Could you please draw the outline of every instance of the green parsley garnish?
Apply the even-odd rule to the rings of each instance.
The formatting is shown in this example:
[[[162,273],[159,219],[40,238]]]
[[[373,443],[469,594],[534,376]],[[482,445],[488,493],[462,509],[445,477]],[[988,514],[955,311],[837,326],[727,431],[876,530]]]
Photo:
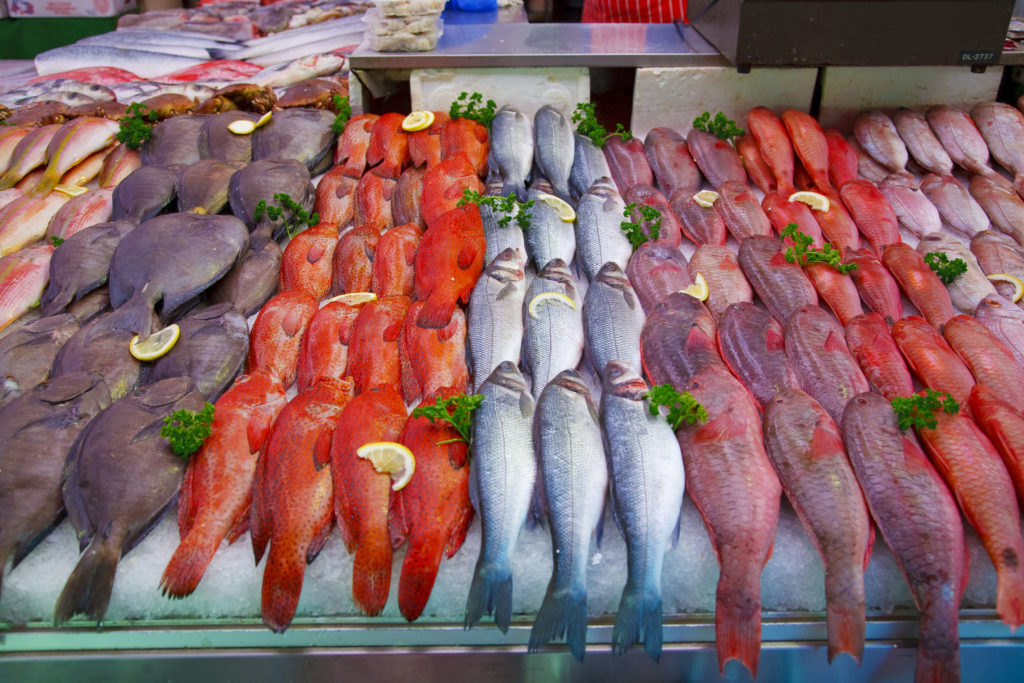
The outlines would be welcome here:
[[[158,113],[139,103],[132,103],[128,108],[125,115],[120,122],[120,128],[115,138],[130,149],[137,149],[152,136],[152,123],[158,120]]]
[[[793,242],[793,246],[788,246],[784,256],[789,263],[797,263],[802,266],[811,263],[822,263],[832,266],[841,274],[845,274],[857,268],[857,263],[842,263],[841,254],[829,242],[824,242],[821,249],[811,247],[814,238],[799,231],[797,224],[791,222],[784,227],[780,234],[782,238],[790,238]]]
[[[65,242],[65,239],[57,236],[51,236],[50,239],[54,247],[58,247]]]
[[[626,221],[620,222],[620,228],[626,234],[635,252],[644,242],[658,240],[662,219],[660,210],[647,205],[632,203],[624,207],[623,215],[627,218],[632,218],[635,211],[639,213],[640,218],[639,222]]]
[[[451,105],[449,111],[449,115],[451,119],[465,118],[474,120],[489,129],[496,112],[496,103],[489,99],[484,104],[482,94],[475,92],[471,94],[463,91]]]
[[[186,458],[200,448],[205,439],[213,432],[211,427],[215,411],[215,406],[207,401],[203,410],[197,413],[189,410],[179,410],[164,418],[163,425],[160,432],[161,436],[167,439],[174,453],[181,457]]]
[[[590,101],[589,103],[578,103],[572,115],[572,122],[577,124],[577,132],[590,138],[596,146],[603,147],[608,138],[614,135],[619,135],[623,141],[629,141],[633,139],[632,133],[623,127],[621,123],[617,123],[614,131],[610,132],[596,120],[596,105]]]
[[[967,264],[963,259],[957,258],[950,261],[946,253],[942,252],[930,252],[924,258],[925,263],[936,273],[941,281],[946,285],[951,284],[958,276],[967,272]]]
[[[346,124],[352,116],[353,111],[350,105],[348,96],[341,96],[335,93],[332,98],[334,109],[337,113],[335,118],[331,125],[332,131],[339,135],[342,134]]]
[[[437,398],[435,405],[429,406],[420,406],[413,410],[412,417],[425,417],[435,424],[439,422],[446,422],[453,426],[462,438],[439,442],[437,445],[461,441],[469,443],[470,439],[471,417],[473,411],[484,401],[484,395],[468,395],[462,394],[448,398]]]
[[[527,211],[534,205],[534,200],[529,200],[524,203],[519,202],[514,194],[510,193],[507,197],[495,196],[485,196],[473,190],[464,189],[462,198],[458,201],[457,206],[463,206],[471,203],[479,206],[483,205],[490,206],[494,210],[504,214],[498,221],[499,226],[505,227],[514,219],[521,229],[525,230],[529,228],[532,214]]]
[[[703,423],[707,421],[708,414],[705,408],[688,392],[677,392],[671,384],[666,383],[652,387],[643,397],[651,400],[648,409],[651,415],[657,416],[661,412],[659,407],[666,407],[668,411],[665,417],[674,430],[679,428],[684,421],[691,425],[699,422]]]
[[[722,140],[731,142],[733,138],[745,135],[744,129],[738,127],[734,121],[727,118],[722,112],[718,112],[712,119],[710,112],[705,112],[693,120],[693,127],[699,130],[710,133]]]
[[[264,215],[274,221],[283,220],[288,237],[291,238],[300,231],[300,226],[304,225],[308,227],[315,226],[319,221],[319,214],[315,212],[311,215],[296,202],[287,193],[276,193],[273,198],[277,205],[268,205],[267,200],[259,200],[254,213],[254,222],[258,223]],[[289,211],[291,216],[285,217],[285,211]]]
[[[911,427],[934,429],[938,423],[933,413],[940,408],[947,414],[958,414],[959,406],[956,400],[949,394],[945,392],[937,392],[929,389],[909,397],[899,397],[892,399],[891,403],[901,430],[906,430]]]

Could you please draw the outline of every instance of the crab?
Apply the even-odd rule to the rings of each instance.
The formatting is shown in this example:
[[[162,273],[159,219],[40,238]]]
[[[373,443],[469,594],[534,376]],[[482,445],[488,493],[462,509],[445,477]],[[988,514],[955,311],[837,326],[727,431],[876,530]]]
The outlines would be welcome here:
[[[348,84],[324,78],[312,78],[288,87],[278,99],[278,106],[284,108],[297,107],[327,110],[337,113],[334,102],[334,95],[345,97],[349,95]]]
[[[190,113],[196,108],[197,104],[195,100],[185,95],[169,93],[165,93],[148,98],[140,103],[151,111],[155,112],[159,120],[163,120],[175,116]]]
[[[75,118],[83,116],[103,118],[118,121],[124,117],[128,108],[126,104],[114,101],[112,102],[98,102],[80,105],[68,109],[66,113],[67,118]]]
[[[45,101],[15,108],[6,120],[7,125],[17,125],[26,124],[39,126],[57,123],[64,123],[66,119],[67,106],[59,102]]]
[[[272,89],[249,83],[242,83],[224,87],[214,92],[210,98],[200,103],[194,112],[200,114],[211,114],[234,110],[242,110],[262,114],[272,110],[277,99]]]

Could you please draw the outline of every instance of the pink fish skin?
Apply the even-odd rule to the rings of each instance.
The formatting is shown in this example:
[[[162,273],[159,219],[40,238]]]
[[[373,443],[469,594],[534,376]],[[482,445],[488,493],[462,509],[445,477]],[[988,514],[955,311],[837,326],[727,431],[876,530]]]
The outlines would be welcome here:
[[[639,206],[647,206],[653,208],[660,212],[661,222],[658,239],[671,243],[675,246],[679,245],[684,229],[670,207],[668,200],[662,192],[651,185],[636,183],[623,194],[623,198],[627,205],[632,204],[637,204],[632,220],[638,223],[642,222]]]
[[[27,247],[0,259],[0,329],[8,325],[29,310],[41,298],[49,277],[49,264],[54,248],[48,244],[42,244]]]
[[[82,229],[100,223],[109,221],[111,216],[113,203],[112,198],[113,191],[108,189],[96,189],[67,201],[51,218],[46,231],[46,238],[57,237],[65,239]]]
[[[1003,342],[1013,355],[1019,365],[1024,366],[1024,309],[999,295],[984,297],[974,312],[975,317]]]
[[[786,260],[783,245],[774,236],[753,236],[741,242],[738,257],[738,262],[748,280],[777,321],[784,324],[791,314],[803,305],[816,306],[818,298],[815,288],[800,266]]]
[[[785,197],[775,194],[766,194],[761,204],[763,210],[775,231],[780,234],[789,223],[795,223],[799,231],[813,238],[812,245],[816,248],[821,248],[824,241],[821,230],[816,218],[807,205],[801,202],[791,202]],[[788,245],[792,245],[792,240],[787,238],[783,241]]]
[[[879,182],[890,174],[890,170],[878,162],[870,155],[865,151],[855,136],[851,135],[846,138],[847,144],[857,157],[857,172],[860,177],[870,180],[873,182]],[[904,174],[906,171],[897,171],[898,174]]]
[[[1024,250],[1012,239],[1008,236],[997,232],[983,231],[973,237],[970,244],[971,251],[986,275],[1002,273],[1010,274],[1019,279],[1024,277]],[[995,288],[1001,296],[1012,297],[1015,286],[1008,282],[992,281]]]
[[[314,210],[319,216],[320,223],[334,228],[336,232],[342,230],[353,220],[354,212],[355,195],[358,181],[346,175],[344,166],[337,166],[325,174],[317,185],[314,204]]]
[[[333,296],[344,293],[371,291],[373,262],[380,234],[373,226],[360,225],[342,234],[334,250],[332,268],[333,276],[330,294]]]
[[[650,130],[644,140],[644,152],[648,163],[657,181],[657,185],[666,196],[670,196],[679,188],[694,195],[700,189],[702,177],[684,139],[674,129],[657,127]]]
[[[794,180],[794,156],[793,147],[783,122],[767,107],[754,107],[748,112],[746,120],[748,130],[757,143],[763,159],[772,170],[776,179],[779,193],[788,197],[795,191]]]
[[[728,236],[726,226],[721,214],[713,207],[703,207],[696,203],[691,192],[685,189],[678,189],[669,197],[669,204],[674,214],[680,223],[682,234],[695,244],[699,245],[709,245],[724,246]]]
[[[469,382],[469,374],[465,359],[467,326],[465,314],[457,307],[446,327],[437,329],[421,326],[417,321],[419,314],[426,302],[419,301],[410,305],[399,339],[399,353],[402,365],[403,394],[407,403],[417,402],[420,398],[430,396],[443,388],[453,389],[461,393],[465,392]]]
[[[970,315],[958,315],[947,322],[943,335],[953,350],[963,361],[977,382],[993,388],[1003,399],[1016,406],[1024,406],[1024,369],[1016,363],[1012,353],[1002,342],[981,323]]]
[[[637,250],[630,259],[625,272],[645,312],[649,312],[657,302],[667,298],[670,294],[684,289],[692,283],[686,259],[680,250],[670,242],[657,241],[645,242]]]
[[[751,392],[762,408],[785,388],[799,388],[799,380],[786,355],[783,328],[769,313],[748,301],[730,304],[720,320],[717,332],[717,344],[722,357],[732,372]]]
[[[925,116],[907,108],[899,108],[892,115],[893,122],[901,138],[906,145],[909,153],[915,162],[926,171],[940,175],[948,175],[952,173],[953,167],[953,162],[932,130]]]
[[[739,265],[736,253],[725,246],[713,245],[703,245],[695,251],[688,264],[691,278],[695,279],[698,273],[702,274],[709,285],[709,296],[706,303],[715,319],[720,319],[729,304],[744,301],[749,302],[753,300],[753,290]]]
[[[695,162],[709,183],[716,189],[724,182],[731,181],[746,183],[747,175],[740,158],[735,149],[728,143],[709,133],[695,129],[691,129],[686,138],[689,150]]]
[[[51,191],[60,181],[64,174],[77,164],[96,152],[115,143],[115,137],[119,129],[119,122],[96,117],[79,117],[64,124],[51,139],[46,150],[46,168],[37,186],[32,190],[32,194],[45,194]]]
[[[279,290],[302,289],[319,301],[326,297],[332,286],[332,261],[338,238],[336,229],[328,225],[320,224],[296,235],[288,244],[283,253],[279,282]]]
[[[937,209],[944,223],[960,234],[970,239],[977,233],[989,228],[990,222],[984,210],[954,175],[940,176],[929,174],[922,179],[920,188]]]
[[[750,180],[763,192],[767,195],[777,193],[778,187],[772,170],[764,160],[757,143],[752,136],[744,135],[736,140],[736,151],[740,156]]]
[[[878,184],[878,189],[888,201],[899,223],[919,238],[942,229],[942,221],[938,210],[928,197],[920,190],[918,182],[914,179],[900,174],[892,174]]]
[[[391,212],[394,225],[399,226],[410,223],[418,225],[420,230],[426,229],[426,223],[421,210],[421,203],[423,192],[426,167],[410,167],[404,171],[398,180],[391,197]]]
[[[720,213],[727,228],[737,241],[756,235],[772,235],[771,222],[765,214],[751,189],[744,183],[738,183],[729,181],[722,184],[718,189],[720,196],[713,206]]]
[[[677,292],[655,305],[646,320],[641,332],[641,358],[644,371],[654,384],[669,383],[677,387],[685,385],[706,369],[713,367],[728,371],[716,344],[716,324],[710,313],[702,303],[689,295]]]
[[[898,224],[895,214],[885,197],[874,184],[866,180],[856,180],[844,184],[840,192],[843,202],[849,210],[860,231],[879,256],[887,245],[901,242]]]
[[[860,233],[854,219],[845,208],[837,194],[830,197],[831,202],[829,210],[824,212],[812,208],[812,213],[817,221],[825,240],[831,243],[840,253],[844,254],[851,250],[858,250],[861,244]]]
[[[893,322],[901,317],[903,311],[899,285],[878,257],[870,249],[862,249],[855,252],[847,252],[845,262],[857,264],[857,268],[851,271],[850,274],[862,300],[870,309],[883,317],[887,325],[891,326]]]
[[[643,143],[635,138],[625,142],[621,136],[613,135],[606,140],[603,149],[613,179],[621,194],[625,195],[627,190],[637,184],[653,186],[654,182],[654,175],[645,156]]]
[[[909,316],[898,321],[893,325],[892,334],[911,370],[925,386],[936,391],[949,393],[958,403],[965,407],[975,380],[969,369],[956,354],[938,331],[921,318],[916,316]]]
[[[1002,458],[1013,481],[1019,503],[1024,500],[1024,419],[1019,410],[1001,396],[997,390],[985,384],[977,384],[972,390],[969,401],[971,412],[975,417],[977,423],[993,443]]]
[[[842,274],[830,265],[822,263],[809,263],[804,266],[804,270],[821,299],[839,320],[844,325],[851,319],[863,313],[859,294],[856,286],[849,274]]]
[[[856,151],[850,146],[839,131],[827,128],[824,132],[828,148],[829,162],[829,179],[834,189],[840,189],[845,182],[856,179],[858,174],[858,160]]]
[[[884,112],[878,109],[866,109],[859,113],[853,122],[853,133],[862,150],[878,164],[894,173],[905,172],[909,156],[904,142],[900,137],[897,129],[891,118]],[[876,182],[880,180],[867,176],[861,167],[861,175]]]
[[[968,114],[963,110],[946,105],[937,105],[927,109],[926,116],[929,124],[951,159],[956,165],[973,174],[990,175],[996,173],[989,164],[990,152],[985,140]]]
[[[1002,166],[1014,174],[1014,186],[1019,192],[1024,186],[1024,115],[1014,107],[1000,102],[983,102],[974,106],[971,111],[971,117],[987,145],[992,157]]]
[[[955,315],[948,291],[936,274],[924,261],[922,256],[913,248],[904,243],[887,246],[882,256],[882,261],[899,285],[901,290],[931,325],[941,330],[947,321]]]
[[[910,396],[914,391],[912,377],[889,330],[889,325],[878,312],[873,312],[858,316],[850,320],[845,327],[846,339],[851,352],[857,360],[863,372],[873,389],[890,400],[894,398]]]
[[[1019,244],[1024,243],[1024,202],[1019,194],[1010,187],[1000,182],[1002,176],[988,176],[976,175],[969,181],[968,192],[981,207],[995,228],[1014,239]]]
[[[790,109],[783,112],[780,117],[792,142],[795,153],[813,181],[815,188],[821,192],[830,192],[832,188],[829,176],[829,153],[828,144],[823,131],[816,119],[802,111]]]
[[[53,218],[61,208],[70,201],[69,197],[60,191],[39,196],[23,196],[13,201],[0,210],[0,256],[11,254],[28,245],[43,239]]]

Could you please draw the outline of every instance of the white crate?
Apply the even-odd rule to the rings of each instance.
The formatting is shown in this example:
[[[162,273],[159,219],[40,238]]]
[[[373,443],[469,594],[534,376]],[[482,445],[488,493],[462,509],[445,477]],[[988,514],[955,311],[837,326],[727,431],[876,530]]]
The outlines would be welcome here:
[[[498,107],[511,104],[532,117],[541,106],[549,103],[566,116],[570,116],[577,103],[589,101],[590,85],[589,69],[583,67],[549,67],[524,69],[504,68],[438,69],[413,69],[409,80],[412,110],[421,109],[446,111],[461,92],[480,92],[485,100],[493,99]]]

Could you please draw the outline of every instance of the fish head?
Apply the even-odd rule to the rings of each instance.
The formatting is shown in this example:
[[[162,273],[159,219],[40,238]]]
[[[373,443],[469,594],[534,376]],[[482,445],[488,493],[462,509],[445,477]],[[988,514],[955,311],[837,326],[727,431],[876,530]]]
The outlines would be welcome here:
[[[567,288],[573,291],[573,298],[575,298],[575,280],[566,263],[561,258],[555,258],[548,262],[536,276],[547,280],[563,284]]]
[[[550,181],[536,173],[529,187],[529,195],[530,199],[536,199],[536,194],[554,194],[555,190]]]
[[[603,383],[603,392],[627,399],[637,401],[642,400],[646,395],[649,389],[647,383],[638,373],[629,362],[613,360],[607,363],[605,367],[605,377]]]
[[[505,360],[498,365],[487,379],[486,382],[503,387],[513,392],[529,394],[529,389],[522,374],[519,370],[515,363]]]
[[[500,252],[486,269],[487,276],[504,284],[523,282],[525,278],[522,255],[519,248],[509,247]]]

